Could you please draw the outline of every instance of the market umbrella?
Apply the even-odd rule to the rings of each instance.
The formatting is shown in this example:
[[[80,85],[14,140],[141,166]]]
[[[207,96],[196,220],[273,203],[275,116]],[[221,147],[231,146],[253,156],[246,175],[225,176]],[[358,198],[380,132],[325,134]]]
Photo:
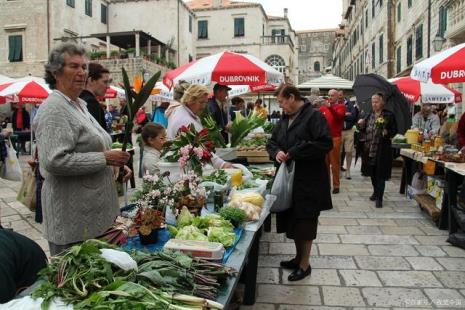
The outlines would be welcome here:
[[[163,79],[163,83],[170,89],[182,79],[190,83],[207,85],[214,82],[226,85],[248,85],[252,87],[266,85],[280,85],[284,80],[284,75],[272,67],[256,57],[249,54],[241,54],[225,51],[220,53],[205,57],[186,64],[176,69],[167,72]]]
[[[332,74],[326,74],[322,76],[305,82],[301,84],[297,85],[297,88],[302,89],[309,89],[313,88],[326,89],[338,89],[351,90],[353,86],[353,81],[347,80]]]
[[[410,105],[407,100],[402,94],[396,86],[387,81],[384,77],[370,73],[372,74],[359,75],[357,76],[353,87],[355,95],[356,96],[358,105],[361,109],[361,114],[366,115],[372,111],[371,102],[371,96],[377,92],[382,92],[385,96],[385,108],[394,114],[396,121],[398,133],[404,134],[411,126]]]
[[[423,103],[456,103],[461,102],[461,93],[453,90],[443,85],[439,84],[433,84],[429,79],[427,83],[421,82],[410,77],[391,78],[389,81],[397,86],[404,96],[412,103],[420,102]]]
[[[0,98],[4,98],[8,101],[16,101],[20,104],[39,104],[48,97],[48,95],[52,92],[48,86],[42,78],[29,76],[22,78],[18,79],[12,82],[0,85]],[[33,134],[31,129],[30,137],[31,145],[31,154],[32,152],[32,139]],[[31,121],[32,124],[32,113],[30,113]]]
[[[462,43],[439,53],[418,63],[413,66],[411,73],[412,78],[426,83],[431,77],[432,82],[441,84],[465,82],[465,43]]]
[[[108,87],[107,88],[104,98],[107,99],[113,99],[119,97],[125,97],[125,93],[124,89],[113,85],[112,85]]]
[[[4,97],[12,101],[17,99],[19,103],[28,103],[33,104],[42,103],[43,100],[46,99],[51,92],[50,88],[46,85],[32,79],[26,79],[22,80],[18,80],[13,82],[7,83],[8,85],[4,88],[5,84],[0,85],[0,97]]]

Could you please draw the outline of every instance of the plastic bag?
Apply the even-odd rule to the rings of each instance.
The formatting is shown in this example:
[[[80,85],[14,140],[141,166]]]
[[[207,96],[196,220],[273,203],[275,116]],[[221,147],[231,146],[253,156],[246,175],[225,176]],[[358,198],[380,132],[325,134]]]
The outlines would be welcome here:
[[[26,206],[29,210],[34,211],[36,208],[36,182],[34,172],[34,170],[31,170],[23,172],[22,184],[17,196],[17,200]]]
[[[427,179],[425,174],[421,172],[417,172],[413,175],[411,184],[414,189],[419,190],[426,190],[427,184]]]
[[[271,195],[276,196],[276,199],[271,207],[270,211],[275,213],[284,211],[290,208],[292,203],[292,196],[294,176],[294,168],[295,164],[293,160],[289,165],[283,162],[279,168],[273,183],[271,190]]]
[[[133,269],[136,271],[138,270],[137,262],[127,253],[125,252],[112,249],[102,249],[100,251],[101,253],[101,257],[105,259],[107,261],[116,265],[125,271],[127,271]]]
[[[11,139],[8,144],[7,142],[6,144],[7,152],[7,156],[0,172],[0,178],[1,178],[12,181],[21,181],[22,173],[22,172],[18,158],[15,150],[12,146]]]

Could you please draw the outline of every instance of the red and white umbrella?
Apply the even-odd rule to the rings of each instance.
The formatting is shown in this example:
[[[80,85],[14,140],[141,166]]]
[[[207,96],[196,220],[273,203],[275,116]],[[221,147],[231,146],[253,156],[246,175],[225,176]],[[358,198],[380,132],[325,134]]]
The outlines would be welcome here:
[[[112,85],[108,87],[107,88],[104,98],[107,99],[112,99],[116,98],[125,97],[125,92],[122,88],[115,86]]]
[[[413,103],[419,102],[424,103],[457,103],[462,101],[461,93],[457,91],[440,84],[433,84],[429,79],[427,83],[421,82],[410,77],[391,78],[389,81],[397,86],[402,93],[407,99],[409,101]]]
[[[465,82],[465,43],[462,43],[439,53],[414,65],[411,72],[411,78],[425,82],[426,82],[431,78],[432,82],[440,84],[457,83]]]
[[[280,85],[284,80],[284,75],[280,72],[256,57],[249,54],[241,54],[225,51],[220,53],[205,57],[182,66],[166,73],[163,79],[163,83],[170,89],[182,79],[190,83],[207,85],[213,82],[219,83],[225,85],[248,85],[253,87],[264,85]]]
[[[0,85],[0,97],[3,97],[11,101],[17,101],[20,103],[25,103],[34,104],[41,103],[45,99],[46,99],[51,92],[50,88],[44,83],[42,83],[40,78],[26,77],[15,81]]]

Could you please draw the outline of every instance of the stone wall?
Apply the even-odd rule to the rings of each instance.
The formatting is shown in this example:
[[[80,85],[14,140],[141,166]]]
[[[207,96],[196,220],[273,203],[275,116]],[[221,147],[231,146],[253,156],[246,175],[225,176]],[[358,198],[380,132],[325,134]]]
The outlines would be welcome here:
[[[151,76],[157,72],[161,70],[161,80],[163,76],[168,70],[168,68],[146,60],[141,57],[137,57],[139,58],[116,59],[96,60],[96,62],[100,63],[110,71],[113,80],[113,84],[123,83],[122,74],[122,67],[124,67],[128,74],[130,80],[131,82],[136,74],[142,74],[146,72]]]

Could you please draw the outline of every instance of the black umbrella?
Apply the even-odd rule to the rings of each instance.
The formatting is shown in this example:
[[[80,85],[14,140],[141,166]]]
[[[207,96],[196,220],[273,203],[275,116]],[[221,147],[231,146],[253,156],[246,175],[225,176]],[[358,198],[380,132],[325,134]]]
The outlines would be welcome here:
[[[392,84],[383,77],[376,74],[372,74],[358,75],[356,78],[353,87],[354,92],[357,99],[357,103],[361,111],[361,116],[365,116],[372,111],[371,100],[372,95],[378,92],[384,93],[385,97],[385,108],[393,113],[395,117],[398,132],[404,134],[411,126],[410,104],[398,89],[396,85]]]

